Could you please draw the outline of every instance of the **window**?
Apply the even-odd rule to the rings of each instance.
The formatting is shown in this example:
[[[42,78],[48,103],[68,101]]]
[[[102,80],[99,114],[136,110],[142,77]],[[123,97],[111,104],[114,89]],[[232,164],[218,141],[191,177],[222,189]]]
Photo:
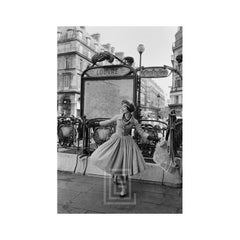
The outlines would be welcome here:
[[[91,58],[92,54],[91,55],[91,51],[88,51],[88,58]]]
[[[178,79],[177,78],[175,87],[179,88],[182,87],[182,84],[180,79]]]
[[[68,29],[67,32],[67,36],[68,38],[72,38],[73,36],[73,30],[72,29]]]
[[[178,104],[179,100],[179,96],[175,96],[175,104]]]
[[[81,44],[79,47],[79,51],[82,55],[83,51],[83,46]]]
[[[59,73],[57,76],[57,88],[58,90],[61,86],[61,75]]]
[[[82,39],[82,32],[78,30],[77,33],[77,37],[80,39]]]
[[[65,58],[63,57],[58,57],[58,69],[64,69],[65,67]]]
[[[87,45],[90,46],[90,38],[89,37],[85,38],[87,39]]]
[[[82,70],[83,70],[83,63],[82,59],[79,59],[79,69]]]
[[[63,88],[65,89],[70,87],[70,80],[71,82],[70,76],[71,78],[70,74],[65,74],[63,77]]]
[[[66,69],[71,68],[72,68],[72,58],[70,57],[66,57]]]
[[[59,32],[57,34],[57,39],[59,40],[61,38],[61,34],[63,33]]]
[[[182,97],[183,96],[179,95],[179,104],[182,104]]]
[[[58,65],[58,69],[61,69],[61,58],[58,58],[57,61]]]

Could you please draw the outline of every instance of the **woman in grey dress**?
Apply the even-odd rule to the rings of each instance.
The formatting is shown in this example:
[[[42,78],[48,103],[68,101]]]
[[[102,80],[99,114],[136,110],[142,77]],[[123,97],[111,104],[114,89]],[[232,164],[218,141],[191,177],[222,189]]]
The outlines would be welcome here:
[[[91,158],[95,163],[95,165],[106,172],[115,176],[115,181],[119,180],[121,188],[120,196],[123,197],[127,194],[126,182],[128,177],[136,174],[145,170],[147,167],[140,149],[132,137],[131,132],[134,127],[140,135],[144,140],[153,140],[158,141],[159,139],[151,136],[143,130],[138,122],[134,117],[132,113],[134,112],[135,108],[134,104],[127,100],[123,100],[121,105],[120,114],[116,115],[110,120],[102,121],[98,123],[89,123],[87,127],[107,126],[116,123],[116,131],[110,138],[110,139],[96,149],[91,156]]]

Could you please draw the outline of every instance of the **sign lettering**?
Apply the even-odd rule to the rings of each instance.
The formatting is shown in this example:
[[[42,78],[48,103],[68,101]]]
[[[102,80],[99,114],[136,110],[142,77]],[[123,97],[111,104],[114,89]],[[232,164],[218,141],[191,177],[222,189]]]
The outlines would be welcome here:
[[[102,77],[119,76],[123,76],[127,75],[130,71],[130,69],[126,67],[110,67],[106,68],[102,67],[103,68],[97,68],[89,69],[86,73],[87,76],[90,77]]]
[[[160,78],[167,77],[168,75],[168,70],[162,67],[147,67],[143,69],[142,69],[140,73],[140,77],[145,78]]]

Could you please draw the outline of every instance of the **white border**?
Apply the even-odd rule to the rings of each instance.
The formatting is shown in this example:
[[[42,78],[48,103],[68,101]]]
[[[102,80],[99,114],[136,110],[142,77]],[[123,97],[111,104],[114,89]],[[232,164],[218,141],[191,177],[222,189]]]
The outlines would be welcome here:
[[[1,234],[3,239],[66,239],[81,238],[104,239],[108,238],[119,239],[125,238],[132,239],[235,239],[239,238],[238,224],[239,202],[239,165],[238,148],[239,90],[237,86],[239,58],[239,8],[236,1],[151,1],[146,2],[122,1],[93,1],[86,3],[82,1],[23,1],[5,2],[1,4],[2,35],[1,40],[1,114],[2,129],[1,136],[1,166],[1,204],[2,208],[1,215],[3,224]],[[56,27],[62,25],[97,25],[121,25],[170,26],[183,25],[184,69],[184,183],[183,207],[184,215],[57,215],[56,198],[56,133],[56,93]]]

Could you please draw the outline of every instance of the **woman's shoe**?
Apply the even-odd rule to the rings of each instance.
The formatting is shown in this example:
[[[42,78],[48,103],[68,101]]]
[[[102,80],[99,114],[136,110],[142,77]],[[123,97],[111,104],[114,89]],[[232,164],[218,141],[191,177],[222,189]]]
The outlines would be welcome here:
[[[120,197],[125,197],[127,194],[127,190],[126,186],[122,186],[122,189],[120,193]]]

